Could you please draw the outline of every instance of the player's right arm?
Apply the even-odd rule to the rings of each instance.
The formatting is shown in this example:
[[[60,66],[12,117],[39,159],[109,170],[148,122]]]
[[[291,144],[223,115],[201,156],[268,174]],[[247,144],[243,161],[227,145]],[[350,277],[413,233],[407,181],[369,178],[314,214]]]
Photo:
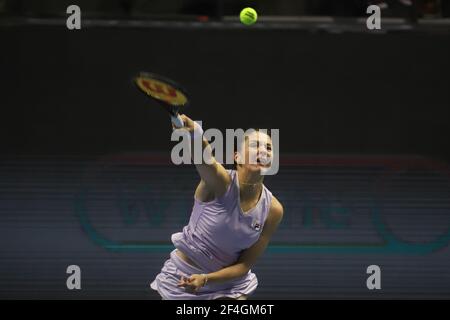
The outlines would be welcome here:
[[[194,131],[199,125],[185,115],[180,115],[185,125],[184,129],[188,130],[191,134],[192,140],[191,150],[194,150],[194,139],[202,139],[202,143],[203,151],[211,156],[211,159],[206,164],[203,160],[201,164],[196,164],[196,168],[201,178],[201,180],[198,186],[195,194],[196,198],[202,201],[208,201],[221,196],[227,191],[228,187],[231,182],[231,178],[225,169],[211,154],[211,148],[207,140],[202,137],[197,137]],[[193,154],[191,154],[191,158],[193,158]]]

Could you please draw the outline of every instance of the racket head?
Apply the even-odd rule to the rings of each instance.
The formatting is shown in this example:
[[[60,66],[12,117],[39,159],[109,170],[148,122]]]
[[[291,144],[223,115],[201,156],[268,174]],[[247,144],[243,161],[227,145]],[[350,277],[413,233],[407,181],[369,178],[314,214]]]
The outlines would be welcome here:
[[[141,72],[134,77],[133,81],[139,90],[152,99],[156,101],[168,111],[171,115],[176,117],[180,111],[189,106],[190,99],[186,90],[176,82],[172,80],[154,73],[145,72]]]

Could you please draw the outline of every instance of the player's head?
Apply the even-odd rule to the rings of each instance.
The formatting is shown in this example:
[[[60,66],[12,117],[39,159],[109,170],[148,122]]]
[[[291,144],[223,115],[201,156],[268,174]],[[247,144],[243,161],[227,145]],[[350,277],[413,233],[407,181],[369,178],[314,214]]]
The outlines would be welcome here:
[[[249,130],[244,134],[244,138],[237,146],[237,150],[235,153],[235,161],[238,169],[243,169],[255,173],[261,173],[262,170],[270,168],[272,159],[272,139],[267,133],[262,130]]]

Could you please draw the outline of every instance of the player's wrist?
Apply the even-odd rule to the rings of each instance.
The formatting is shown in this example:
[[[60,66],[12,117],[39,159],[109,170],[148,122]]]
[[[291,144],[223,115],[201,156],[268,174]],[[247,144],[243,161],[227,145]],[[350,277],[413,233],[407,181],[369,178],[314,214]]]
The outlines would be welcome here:
[[[202,128],[198,123],[194,122],[194,127],[192,131],[190,132],[191,134],[191,138],[195,140],[199,139],[203,139],[203,136],[204,132]]]
[[[206,274],[202,274],[204,280],[203,281],[203,285],[201,286],[206,286],[206,285],[208,282],[208,275]]]

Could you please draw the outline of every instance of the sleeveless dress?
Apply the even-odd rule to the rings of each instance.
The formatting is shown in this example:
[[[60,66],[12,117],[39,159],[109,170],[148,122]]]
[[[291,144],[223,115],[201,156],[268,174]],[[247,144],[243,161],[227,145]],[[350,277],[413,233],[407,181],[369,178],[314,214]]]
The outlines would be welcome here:
[[[211,273],[235,264],[242,251],[250,247],[258,240],[269,212],[272,198],[271,192],[264,186],[259,200],[254,208],[244,213],[240,206],[239,182],[237,172],[233,170],[228,170],[231,180],[230,186],[224,195],[209,202],[203,202],[195,199],[194,205],[188,225],[183,228],[182,232],[175,233],[170,237],[175,248],[170,254],[170,258],[165,262],[161,271],[151,283],[151,288],[158,291],[162,298],[168,300],[208,300],[223,297],[236,298],[242,295],[251,295],[256,289],[258,282],[256,275],[250,270],[246,275],[224,283],[208,283],[195,293],[189,291],[185,288],[177,286],[182,276],[187,277],[193,274]],[[175,253],[177,248],[187,255],[199,268],[184,261]]]

